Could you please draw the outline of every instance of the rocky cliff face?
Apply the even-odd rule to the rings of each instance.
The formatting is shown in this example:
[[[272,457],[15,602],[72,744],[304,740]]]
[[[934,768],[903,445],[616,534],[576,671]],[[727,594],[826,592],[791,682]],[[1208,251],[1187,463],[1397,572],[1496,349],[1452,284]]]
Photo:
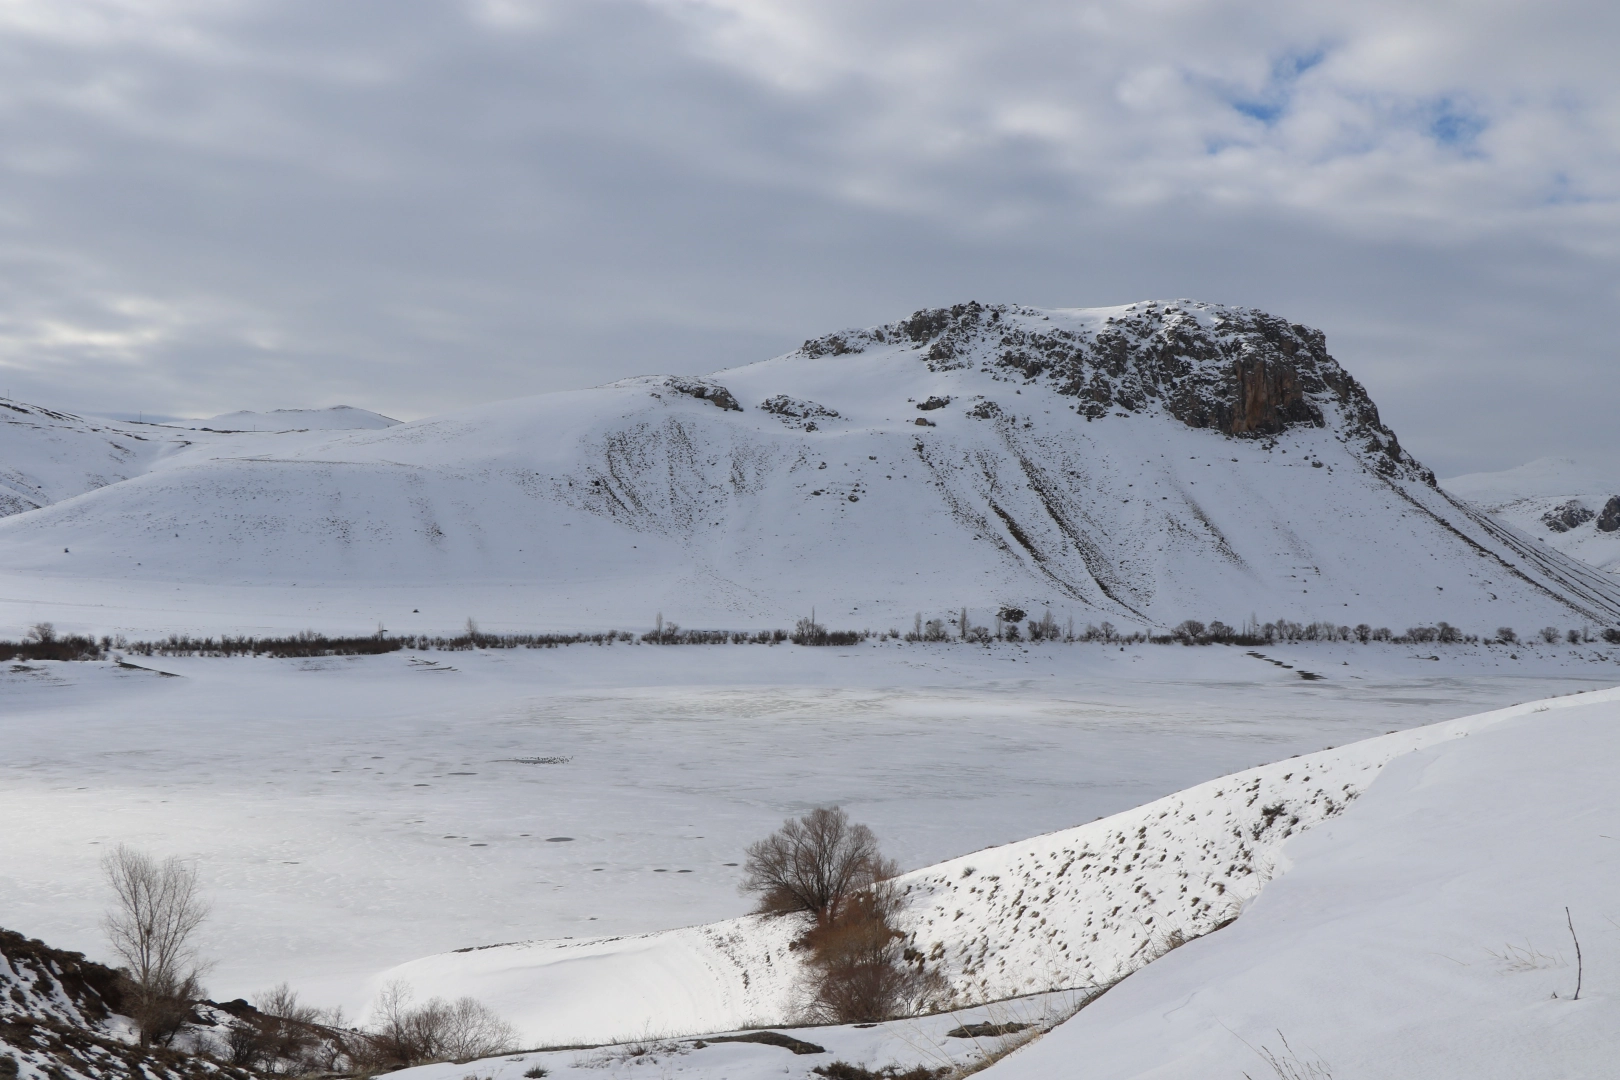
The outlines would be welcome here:
[[[810,358],[860,352],[873,345],[912,344],[935,372],[974,366],[1005,379],[1044,383],[1075,401],[1074,410],[1089,421],[1112,413],[1135,414],[1160,410],[1192,428],[1213,428],[1233,437],[1264,439],[1298,426],[1325,427],[1331,409],[1368,464],[1382,474],[1434,483],[1433,474],[1404,451],[1362,386],[1332,358],[1321,332],[1253,309],[1181,301],[1130,305],[1097,325],[1031,328],[1031,320],[1050,323],[1047,313],[1017,306],[970,303],[918,312],[906,320],[871,329],[847,331],[806,342],[800,352]]]

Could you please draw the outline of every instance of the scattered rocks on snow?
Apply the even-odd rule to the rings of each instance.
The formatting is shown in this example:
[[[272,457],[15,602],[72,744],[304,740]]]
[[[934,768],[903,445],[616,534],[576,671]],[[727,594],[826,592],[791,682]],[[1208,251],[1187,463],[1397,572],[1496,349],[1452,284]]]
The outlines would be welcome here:
[[[784,423],[810,431],[818,430],[816,421],[822,419],[838,419],[842,416],[837,411],[810,400],[796,398],[783,394],[777,394],[760,403],[760,408],[781,418]]]

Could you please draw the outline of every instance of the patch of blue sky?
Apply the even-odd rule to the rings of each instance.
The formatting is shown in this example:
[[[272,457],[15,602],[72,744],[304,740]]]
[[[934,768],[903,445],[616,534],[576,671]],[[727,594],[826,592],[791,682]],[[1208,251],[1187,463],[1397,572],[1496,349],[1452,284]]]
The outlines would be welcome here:
[[[1274,60],[1265,83],[1256,93],[1230,96],[1228,100],[1234,110],[1269,127],[1282,118],[1292,101],[1299,79],[1307,72],[1320,65],[1327,55],[1326,47],[1318,47],[1312,50],[1289,52]]]
[[[1466,150],[1474,149],[1478,138],[1489,126],[1489,120],[1477,111],[1449,98],[1443,98],[1433,104],[1429,111],[1428,124],[1428,133],[1439,145]]]

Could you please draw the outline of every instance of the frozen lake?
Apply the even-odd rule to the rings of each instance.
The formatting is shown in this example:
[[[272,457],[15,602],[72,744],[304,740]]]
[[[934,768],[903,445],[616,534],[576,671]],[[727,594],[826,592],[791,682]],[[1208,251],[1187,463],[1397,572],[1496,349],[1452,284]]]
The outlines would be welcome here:
[[[736,864],[745,845],[811,805],[838,803],[876,830],[886,850],[908,868],[1093,819],[1237,769],[1503,704],[1616,684],[1616,666],[1592,648],[1453,649],[1436,663],[1429,648],[1300,645],[1258,650],[1287,668],[1229,647],[933,646],[875,644],[847,649],[627,645],[313,660],[135,658],[178,679],[101,663],[8,665],[0,671],[0,923],[101,958],[99,854],[117,841],[197,860],[215,911],[206,929],[215,998],[249,995],[285,978],[316,1002],[361,1007],[366,979],[403,960],[448,949],[517,939],[601,935],[683,926],[743,913]]]

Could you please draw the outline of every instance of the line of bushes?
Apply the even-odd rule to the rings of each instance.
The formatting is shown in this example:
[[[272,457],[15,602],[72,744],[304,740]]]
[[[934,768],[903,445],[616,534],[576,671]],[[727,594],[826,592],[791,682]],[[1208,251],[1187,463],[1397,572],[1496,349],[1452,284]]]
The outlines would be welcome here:
[[[1386,627],[1336,625],[1328,622],[1301,623],[1283,619],[1261,624],[1252,619],[1237,628],[1220,621],[1185,620],[1167,633],[1123,632],[1107,621],[1076,628],[1072,619],[1060,627],[1049,612],[1019,628],[1024,612],[1003,608],[994,629],[970,624],[965,609],[953,620],[916,618],[912,632],[828,629],[812,617],[799,619],[792,633],[780,629],[753,631],[684,629],[660,619],[656,629],[640,635],[627,631],[489,634],[481,632],[470,619],[467,631],[455,636],[413,635],[326,636],[309,630],[287,637],[222,636],[218,638],[175,635],[153,641],[130,641],[122,637],[57,636],[49,623],[37,624],[22,641],[0,641],[0,662],[42,660],[69,661],[104,660],[116,652],[137,656],[262,656],[276,658],[376,655],[404,650],[437,651],[536,648],[640,642],[658,645],[776,645],[788,642],[803,646],[854,646],[867,640],[983,644],[1029,640],[1071,643],[1264,646],[1301,642],[1492,645],[1620,643],[1620,628],[1568,629],[1545,627],[1524,639],[1511,627],[1499,627],[1491,637],[1468,634],[1447,622],[1408,628],[1399,634]]]

